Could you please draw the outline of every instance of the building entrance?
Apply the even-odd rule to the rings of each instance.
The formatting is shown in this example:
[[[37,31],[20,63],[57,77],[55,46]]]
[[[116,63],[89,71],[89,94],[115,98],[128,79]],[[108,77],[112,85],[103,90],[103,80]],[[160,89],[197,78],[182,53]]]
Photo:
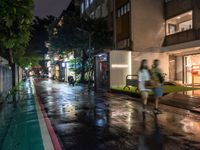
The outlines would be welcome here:
[[[185,69],[184,73],[185,79],[185,83],[187,84],[200,85],[200,54],[194,54],[196,55],[192,55],[184,56],[184,65]]]

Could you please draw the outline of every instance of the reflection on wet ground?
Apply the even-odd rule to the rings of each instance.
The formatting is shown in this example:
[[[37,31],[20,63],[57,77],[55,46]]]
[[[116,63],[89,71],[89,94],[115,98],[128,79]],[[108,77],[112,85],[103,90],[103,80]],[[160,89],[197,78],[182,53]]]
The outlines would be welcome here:
[[[80,86],[75,87],[71,87],[64,83],[60,83],[49,80],[43,81],[36,81],[36,89],[38,94],[41,98],[42,102],[60,141],[64,149],[81,150],[195,150],[200,149],[200,116],[193,114],[185,110],[163,105],[161,107],[163,114],[155,115],[152,112],[152,106],[149,107],[150,112],[143,114],[141,110],[141,106],[139,102],[135,101],[130,97],[122,95],[117,95],[109,93],[98,93],[96,94],[92,93],[88,94],[86,89]]]
[[[0,108],[0,150],[42,150],[44,149],[43,144],[38,118],[36,110],[34,98],[31,87],[30,86],[30,82],[28,81],[24,83],[17,96],[18,98],[16,103],[14,103],[12,99],[6,101]]]

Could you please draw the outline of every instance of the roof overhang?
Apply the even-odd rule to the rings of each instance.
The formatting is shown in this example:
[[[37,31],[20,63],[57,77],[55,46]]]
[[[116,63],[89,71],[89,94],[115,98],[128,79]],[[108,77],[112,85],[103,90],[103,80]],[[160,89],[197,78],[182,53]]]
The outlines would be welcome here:
[[[197,41],[194,41],[183,43],[170,46],[164,47],[161,48],[162,53],[163,52],[172,53],[182,53],[186,52],[185,53],[198,50],[200,49],[200,40],[195,40]]]

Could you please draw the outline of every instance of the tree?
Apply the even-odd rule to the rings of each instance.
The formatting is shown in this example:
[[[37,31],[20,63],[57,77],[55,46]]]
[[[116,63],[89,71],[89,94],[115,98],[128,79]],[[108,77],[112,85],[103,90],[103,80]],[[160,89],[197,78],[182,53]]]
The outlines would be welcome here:
[[[43,67],[44,69],[44,64],[43,55],[47,53],[48,49],[45,44],[48,40],[48,33],[47,29],[50,24],[55,20],[55,17],[51,16],[47,16],[47,17],[43,19],[36,17],[34,18],[31,31],[31,38],[28,46],[25,52],[24,57],[24,58],[29,61],[23,61],[22,59],[23,65],[32,64],[32,66],[37,66],[39,65]]]
[[[58,26],[57,24],[52,25],[50,29],[50,36],[49,40],[50,44],[50,49],[53,51],[61,51],[59,52],[66,50],[70,52],[72,50],[81,51],[79,57],[81,57],[81,80],[83,83],[84,79],[85,73],[89,67],[87,62],[91,56],[91,55],[94,56],[100,49],[112,47],[112,32],[109,31],[106,19],[104,18],[92,19],[88,17],[81,18],[78,16],[70,14],[71,15],[65,15],[63,19],[63,24],[62,26]],[[90,44],[91,46],[90,50],[89,47]],[[89,40],[91,42],[89,45]]]
[[[49,41],[48,40],[48,33],[47,29],[49,25],[53,23],[55,19],[56,18],[52,16],[48,16],[48,17],[43,19],[36,17],[35,18],[33,21],[33,23],[31,33],[31,37],[28,48],[27,47],[27,51],[32,51],[34,53],[45,54],[47,51],[48,50],[46,46],[45,47],[45,42]]]
[[[6,53],[10,52],[10,63],[13,63],[13,59],[18,63],[19,63],[19,59],[23,56],[25,49],[29,42],[30,38],[30,30],[32,22],[32,18],[33,18],[31,10],[33,9],[33,1],[31,0],[25,0],[27,1],[21,0],[1,0],[0,5],[0,43]],[[13,58],[12,57],[13,54]]]
[[[32,21],[33,15],[32,17],[33,1],[31,0],[1,0],[0,3],[0,46],[2,51],[3,49],[3,53],[7,55],[9,59],[9,62],[12,67],[12,84],[14,88],[16,85],[16,81],[15,62],[19,65],[21,65],[20,62],[23,62],[22,59],[26,60],[23,56],[26,48],[29,42],[31,36],[30,32]],[[13,96],[13,100],[16,101],[16,96]]]

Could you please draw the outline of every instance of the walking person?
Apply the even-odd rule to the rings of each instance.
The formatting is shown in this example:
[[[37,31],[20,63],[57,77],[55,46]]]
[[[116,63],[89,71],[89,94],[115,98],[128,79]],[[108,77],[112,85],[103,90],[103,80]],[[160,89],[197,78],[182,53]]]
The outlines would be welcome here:
[[[143,110],[144,112],[148,110],[146,110],[147,101],[149,93],[147,93],[151,91],[151,90],[146,88],[145,83],[148,81],[150,81],[150,76],[148,67],[148,63],[146,59],[143,59],[141,62],[141,63],[138,73],[138,83],[139,81],[138,86],[139,90],[141,93],[142,100],[143,106]]]
[[[155,105],[154,112],[158,114],[161,113],[162,113],[159,109],[158,107],[160,99],[162,98],[163,94],[163,89],[164,77],[163,77],[161,69],[159,67],[160,61],[157,59],[156,58],[153,62],[152,68],[150,72],[151,72],[151,77],[154,83],[154,87],[153,90],[155,98]]]

